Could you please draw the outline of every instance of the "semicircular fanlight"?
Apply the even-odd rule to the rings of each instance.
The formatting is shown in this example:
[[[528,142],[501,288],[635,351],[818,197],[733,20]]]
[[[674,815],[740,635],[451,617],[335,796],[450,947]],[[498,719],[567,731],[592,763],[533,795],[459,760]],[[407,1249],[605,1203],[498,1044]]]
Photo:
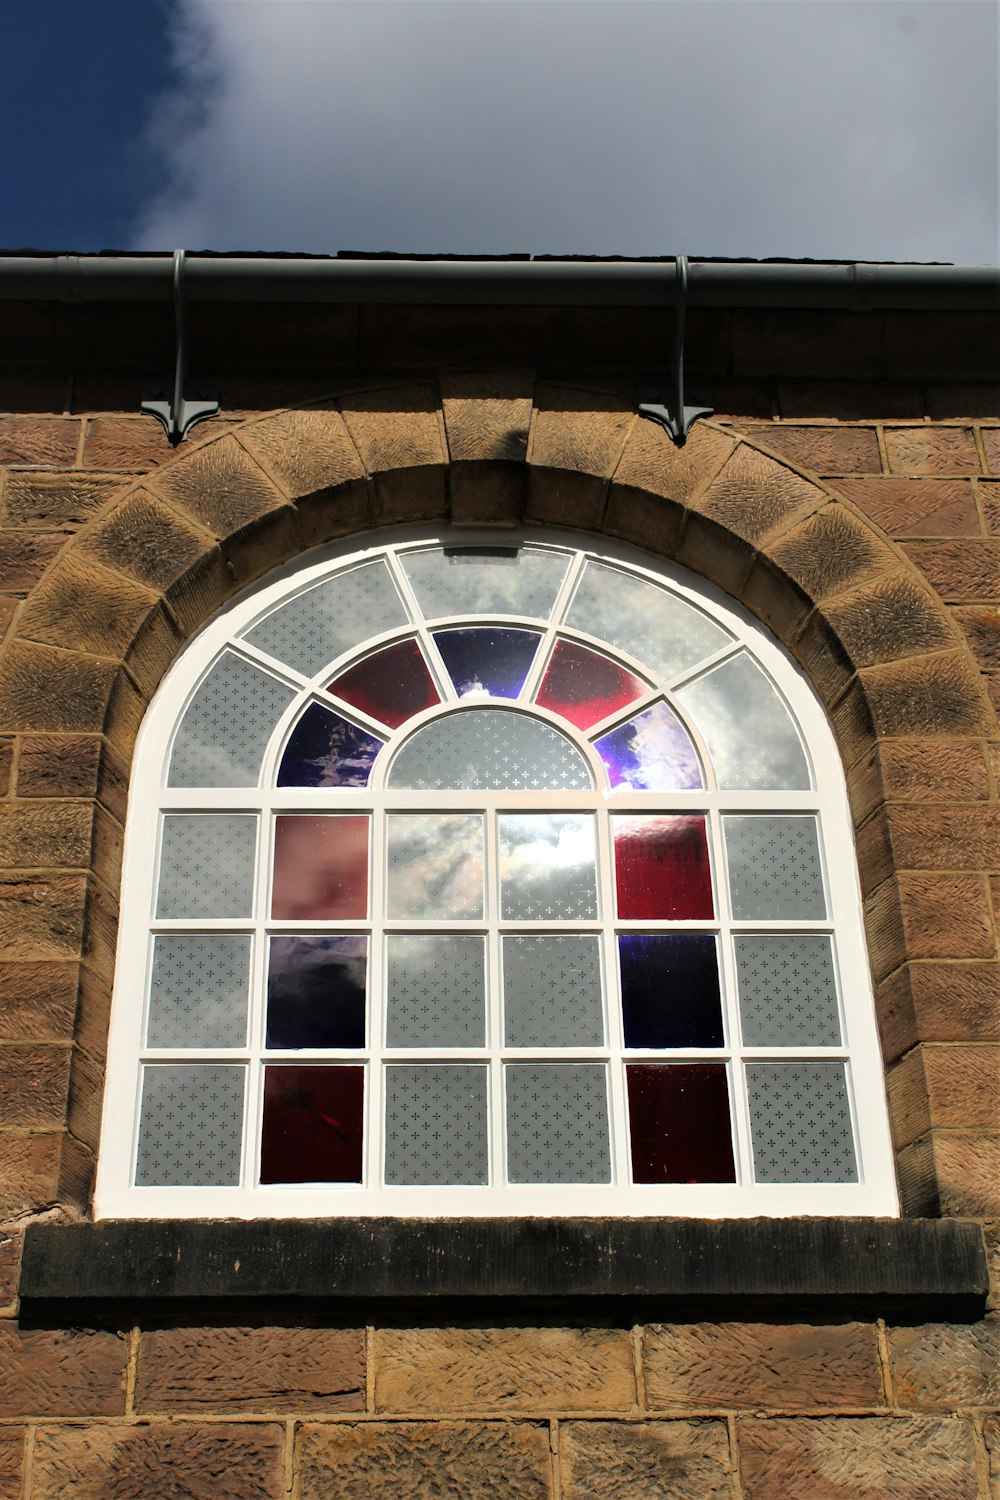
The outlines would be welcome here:
[[[584,757],[568,738],[548,724],[514,711],[483,707],[436,719],[417,731],[400,750],[389,773],[388,785],[397,790],[592,790],[593,778]]]

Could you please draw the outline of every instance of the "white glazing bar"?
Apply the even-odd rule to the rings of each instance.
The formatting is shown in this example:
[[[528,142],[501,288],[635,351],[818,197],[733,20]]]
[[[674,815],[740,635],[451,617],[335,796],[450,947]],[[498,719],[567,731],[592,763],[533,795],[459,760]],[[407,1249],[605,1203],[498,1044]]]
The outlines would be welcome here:
[[[486,916],[488,921],[486,962],[487,1048],[489,1053],[488,1084],[490,1182],[495,1188],[506,1182],[506,1131],[503,1072],[500,1058],[503,1045],[502,967],[500,925],[498,815],[496,811],[484,811],[485,849]]]

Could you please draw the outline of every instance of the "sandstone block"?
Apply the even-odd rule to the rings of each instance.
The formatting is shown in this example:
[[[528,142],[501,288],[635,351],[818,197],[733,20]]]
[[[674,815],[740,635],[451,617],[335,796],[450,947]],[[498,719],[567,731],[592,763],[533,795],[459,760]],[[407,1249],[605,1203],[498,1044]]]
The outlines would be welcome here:
[[[793,426],[783,423],[774,423],[770,427],[752,428],[750,434],[754,441],[787,457],[802,467],[824,476],[881,472],[881,458],[874,428],[859,427]]]
[[[14,641],[10,644],[0,669],[0,700],[4,705],[5,727],[18,730],[102,732],[117,669],[114,662],[38,643]]]
[[[12,1428],[0,1429],[0,1500],[20,1500],[22,1493],[22,1480],[24,1445],[24,1431]]]
[[[91,857],[94,814],[93,807],[81,802],[67,803],[52,801],[28,803],[19,801],[0,806],[0,867],[25,869],[87,868]]]
[[[140,1426],[42,1427],[36,1434],[33,1464],[34,1500],[155,1500],[280,1500],[286,1495],[282,1463],[283,1429],[277,1424],[196,1424],[169,1426]]]
[[[1000,1041],[1000,966],[992,962],[969,963],[908,963],[881,986],[877,997],[884,1056],[890,1062],[921,1040],[929,1042]]]
[[[563,525],[596,531],[602,530],[608,491],[608,480],[578,472],[549,468],[529,467],[527,477],[527,495],[524,519],[540,524]]]
[[[958,603],[980,601],[994,604],[1000,589],[1000,541],[969,539],[937,542],[914,542],[906,544],[905,550],[932,585],[946,600]]]
[[[13,738],[0,738],[0,797],[6,797],[10,791],[10,784],[13,756],[14,742]]]
[[[889,736],[942,735],[970,736],[989,732],[989,710],[976,672],[964,651],[943,651],[861,669],[859,676],[876,734]]]
[[[441,374],[442,406],[447,442],[452,463],[494,460],[518,464],[525,460],[534,396],[534,376],[528,373],[509,373],[448,371]]]
[[[865,903],[866,928],[874,978],[881,980],[900,964],[920,958],[994,958],[994,938],[983,880],[970,877],[956,877],[905,872],[892,881],[884,882]]]
[[[934,803],[984,801],[990,796],[989,773],[981,746],[976,742],[958,742],[923,738],[909,742],[904,740],[884,741],[854,766],[847,775],[855,818],[859,822],[884,801]]]
[[[26,1046],[6,1043],[0,1047],[0,1128],[59,1127],[64,1122],[69,1077],[70,1051],[68,1047],[57,1044]]]
[[[699,498],[698,509],[749,542],[758,543],[766,536],[817,509],[826,498],[820,487],[747,444],[740,444]]]
[[[952,612],[965,634],[982,670],[1000,670],[1000,608],[992,606],[974,606],[968,608],[956,609]]]
[[[0,1232],[0,1306],[8,1305],[16,1298],[20,1242],[20,1236],[15,1233]],[[2,1461],[0,1461],[0,1472],[2,1472]],[[0,1486],[0,1497],[4,1493]]]
[[[79,875],[31,878],[0,874],[0,958],[15,962],[31,960],[54,961],[78,958],[81,950],[86,908],[86,879]]]
[[[12,465],[35,465],[70,468],[75,464],[80,432],[79,420],[50,416],[0,416],[0,463]]]
[[[653,550],[665,556],[674,556],[677,540],[685,515],[683,508],[675,502],[647,491],[613,481],[607,493],[602,529],[605,533]]]
[[[108,657],[122,657],[157,600],[148,588],[137,585],[95,562],[71,552],[56,563],[26,602],[19,624],[19,634],[24,638]]]
[[[918,475],[953,475],[980,474],[981,466],[974,437],[971,429],[926,426],[887,428],[884,435],[890,471],[897,474]]]
[[[92,475],[76,471],[68,473],[24,472],[14,470],[9,474],[4,494],[5,525],[47,529],[73,529],[85,523],[101,510],[122,488],[125,481],[118,475]]]
[[[9,1376],[0,1387],[0,1416],[113,1416],[124,1411],[124,1375],[127,1356],[127,1342],[110,1331],[23,1329],[12,1323],[0,1323],[0,1356]]]
[[[891,846],[897,868],[975,872],[1000,868],[1000,809],[992,804],[926,807],[889,804],[884,813]]]
[[[547,1430],[544,1425],[527,1423],[460,1423],[398,1423],[304,1425],[299,1438],[299,1479],[301,1500],[369,1500],[376,1495],[397,1495],[412,1500],[434,1500],[446,1496],[504,1500],[547,1500],[551,1493],[551,1470]]]
[[[858,591],[830,600],[823,612],[826,620],[834,630],[856,666],[860,667],[954,647],[955,637],[938,599],[907,569],[883,576]]]
[[[10,1132],[0,1135],[0,1218],[9,1219],[49,1206],[57,1198],[62,1136],[56,1132],[27,1134]]]
[[[875,1418],[779,1419],[741,1422],[739,1430],[740,1466],[746,1500],[846,1500],[847,1496],[876,1500],[976,1500],[978,1492],[975,1449],[971,1423],[964,1421],[927,1421],[879,1417]]]
[[[878,525],[893,537],[928,537],[962,535],[979,536],[980,526],[972,482],[967,479],[943,479],[866,477],[838,479],[835,487],[842,496],[863,511]]]
[[[685,505],[703,490],[723,467],[735,447],[732,436],[701,421],[694,425],[685,444],[679,448],[659,424],[649,419],[635,418],[613,477],[617,484],[647,491]]]
[[[88,527],[80,537],[79,546],[81,550],[152,589],[163,589],[179,580],[198,562],[215,552],[214,544],[203,531],[196,528],[146,490],[139,490],[128,496],[108,514]]]
[[[444,446],[436,389],[428,384],[390,386],[382,389],[351,393],[338,402],[344,421],[367,474],[427,465],[444,465],[448,461]]]
[[[614,473],[633,424],[637,421],[634,406],[623,398],[584,389],[541,384],[536,392],[534,413],[528,447],[528,460],[532,466],[562,469],[607,479]]]
[[[9,529],[0,531],[0,587],[12,593],[22,593],[34,587],[67,541],[66,533]]]
[[[84,437],[83,463],[87,469],[145,472],[168,460],[174,451],[161,423],[153,416],[136,414],[135,416],[93,417],[87,420]],[[195,434],[202,435],[199,427]]]
[[[904,1212],[915,1215],[937,1215],[980,1218],[1000,1218],[1000,1187],[996,1169],[998,1137],[979,1134],[969,1136],[951,1133],[932,1132],[899,1152],[897,1163]]]
[[[448,510],[448,469],[443,463],[378,472],[373,478],[376,513],[381,524],[389,524],[446,517]]]
[[[872,531],[840,505],[830,504],[806,519],[768,548],[771,561],[815,600],[856,588],[882,574],[897,571],[898,558]]]
[[[984,1425],[984,1437],[989,1457],[989,1471],[990,1493],[991,1500],[1000,1500],[1000,1417],[993,1416],[987,1419]]]
[[[243,426],[239,439],[250,454],[272,478],[287,497],[293,499],[339,485],[349,480],[364,478],[364,469],[341,415],[336,410],[321,408],[286,412]]]
[[[135,1409],[144,1412],[301,1412],[356,1410],[364,1408],[364,1337],[361,1331],[317,1328],[279,1327],[248,1327],[166,1328],[141,1334]]]
[[[219,538],[228,537],[252,522],[289,503],[233,436],[229,435],[183,454],[151,476],[150,489]]]
[[[790,644],[796,642],[813,610],[813,602],[807,593],[771,562],[765,553],[754,556],[749,574],[741,584],[739,598],[760,620],[777,634],[782,641]]]
[[[527,498],[528,476],[523,462],[489,461],[453,461],[449,473],[451,519],[457,525],[517,526],[523,518]]]
[[[731,1485],[727,1426],[721,1421],[657,1421],[638,1423],[596,1421],[566,1421],[558,1428],[562,1500],[616,1500],[625,1495],[631,1500],[731,1500]]]
[[[941,1324],[889,1330],[889,1347],[895,1395],[897,1405],[918,1409],[952,1410],[995,1406],[1000,1399],[1000,1323],[985,1321],[968,1326]]]
[[[1000,475],[1000,427],[984,427],[981,434],[988,467],[991,474]]]

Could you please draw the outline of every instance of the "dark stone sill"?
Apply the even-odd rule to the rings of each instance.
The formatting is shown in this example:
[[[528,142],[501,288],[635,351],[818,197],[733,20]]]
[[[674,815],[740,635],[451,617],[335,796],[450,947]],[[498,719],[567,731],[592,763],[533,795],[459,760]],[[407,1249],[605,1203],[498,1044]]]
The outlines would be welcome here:
[[[684,1317],[891,1316],[896,1319],[971,1320],[983,1315],[988,1275],[981,1231],[977,1223],[955,1220],[783,1219],[354,1219],[316,1220],[168,1220],[29,1225],[25,1233],[20,1288],[24,1316],[45,1322],[72,1312],[117,1317],[131,1304],[167,1315],[251,1313],[255,1307],[343,1317],[366,1308],[370,1317],[510,1319],[526,1313],[541,1318],[585,1314],[590,1321],[619,1321],[633,1312]]]

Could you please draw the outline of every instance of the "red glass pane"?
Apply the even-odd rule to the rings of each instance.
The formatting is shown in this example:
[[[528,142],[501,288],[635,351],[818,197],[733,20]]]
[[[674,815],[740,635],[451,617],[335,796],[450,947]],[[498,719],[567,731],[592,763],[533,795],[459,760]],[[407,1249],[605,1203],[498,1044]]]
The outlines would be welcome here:
[[[335,678],[328,686],[328,690],[358,709],[392,728],[398,727],[414,715],[438,703],[440,698],[431,678],[417,642],[411,638],[376,652]]]
[[[563,640],[558,640],[536,697],[538,704],[562,716],[580,728],[586,729],[634,701],[647,691],[647,685],[613,661],[585,647]]]
[[[272,917],[287,920],[347,919],[367,916],[368,899],[368,852],[369,820],[363,816],[329,815],[281,815],[276,820],[272,900]]]
[[[676,920],[710,918],[713,914],[712,883],[704,816],[623,816],[614,819],[616,883],[619,916],[626,919],[653,919]]]
[[[364,1069],[359,1066],[280,1066],[265,1067],[261,1169],[261,1183],[312,1182],[361,1182],[362,1173]]]
[[[672,1065],[629,1065],[626,1070],[629,1105],[633,1181],[637,1183],[664,1183],[735,1182],[735,1176],[726,1067],[722,1064]]]

